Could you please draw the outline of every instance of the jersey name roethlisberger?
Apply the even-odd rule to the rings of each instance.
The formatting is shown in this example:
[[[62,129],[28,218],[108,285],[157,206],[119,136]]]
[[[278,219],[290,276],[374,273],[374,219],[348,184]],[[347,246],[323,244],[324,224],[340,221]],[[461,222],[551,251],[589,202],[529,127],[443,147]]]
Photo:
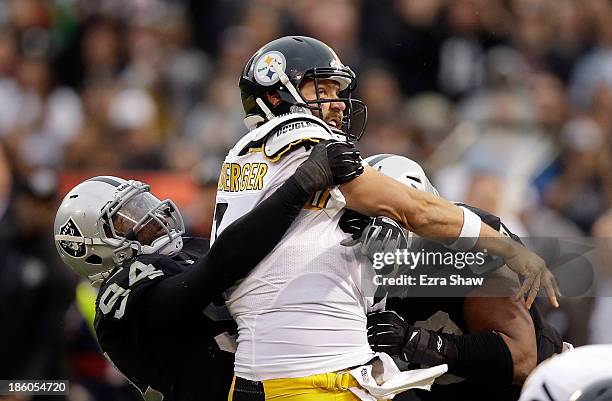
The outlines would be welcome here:
[[[218,183],[218,191],[235,192],[249,190],[263,190],[263,179],[268,171],[268,164],[263,162],[261,163],[246,163],[243,165],[236,163],[223,163]]]

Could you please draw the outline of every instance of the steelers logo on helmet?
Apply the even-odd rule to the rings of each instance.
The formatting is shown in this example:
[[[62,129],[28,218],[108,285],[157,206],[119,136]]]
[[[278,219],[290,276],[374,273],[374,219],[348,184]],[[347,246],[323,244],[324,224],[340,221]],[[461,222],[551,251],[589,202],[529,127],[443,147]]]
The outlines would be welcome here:
[[[261,55],[255,64],[254,71],[254,76],[257,82],[262,85],[267,86],[273,85],[279,81],[279,76],[277,71],[285,71],[286,65],[286,61],[285,57],[281,52],[275,51],[271,51]]]

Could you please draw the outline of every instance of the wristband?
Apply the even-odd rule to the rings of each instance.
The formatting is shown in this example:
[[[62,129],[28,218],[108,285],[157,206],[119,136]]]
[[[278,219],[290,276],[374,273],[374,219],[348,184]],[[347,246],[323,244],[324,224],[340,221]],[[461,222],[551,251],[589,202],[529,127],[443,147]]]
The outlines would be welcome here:
[[[482,221],[479,216],[470,210],[464,207],[460,207],[463,209],[463,225],[459,236],[456,241],[449,245],[448,248],[460,251],[468,251],[474,247],[480,235]]]

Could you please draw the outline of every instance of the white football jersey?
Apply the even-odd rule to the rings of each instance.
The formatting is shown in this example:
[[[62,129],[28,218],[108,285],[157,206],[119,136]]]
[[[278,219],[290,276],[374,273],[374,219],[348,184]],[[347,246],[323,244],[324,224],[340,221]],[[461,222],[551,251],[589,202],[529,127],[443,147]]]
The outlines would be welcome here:
[[[585,388],[594,383],[606,379],[612,379],[612,344],[605,345],[592,345],[579,347],[548,359],[538,366],[530,375],[526,381],[519,401],[566,401],[575,400]]]
[[[362,278],[363,269],[371,269],[369,262],[357,253],[355,248],[340,247],[340,242],[347,236],[337,225],[345,205],[343,197],[338,188],[314,194],[275,249],[243,280],[226,293],[227,305],[238,326],[239,334],[235,362],[235,375],[252,380],[299,377],[343,369],[365,363],[374,356],[368,344],[366,326],[366,310],[371,299],[366,297],[362,287],[369,281]],[[213,229],[213,238],[227,226],[252,209],[281,185],[309,155],[303,143],[329,138],[331,133],[308,116],[302,123],[272,121],[253,131],[230,151],[223,165],[218,187],[216,213]],[[275,132],[260,147],[250,148],[249,143],[254,144],[272,130]]]

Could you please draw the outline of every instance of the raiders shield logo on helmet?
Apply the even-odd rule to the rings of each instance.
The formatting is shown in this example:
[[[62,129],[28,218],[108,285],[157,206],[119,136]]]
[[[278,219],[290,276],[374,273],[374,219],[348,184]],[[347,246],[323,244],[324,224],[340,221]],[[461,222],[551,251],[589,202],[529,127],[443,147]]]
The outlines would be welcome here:
[[[74,257],[81,257],[85,256],[86,252],[85,244],[84,241],[82,242],[64,241],[59,241],[59,244],[64,251],[70,255]],[[67,222],[60,227],[60,235],[84,238],[82,234],[73,220],[70,217]]]

